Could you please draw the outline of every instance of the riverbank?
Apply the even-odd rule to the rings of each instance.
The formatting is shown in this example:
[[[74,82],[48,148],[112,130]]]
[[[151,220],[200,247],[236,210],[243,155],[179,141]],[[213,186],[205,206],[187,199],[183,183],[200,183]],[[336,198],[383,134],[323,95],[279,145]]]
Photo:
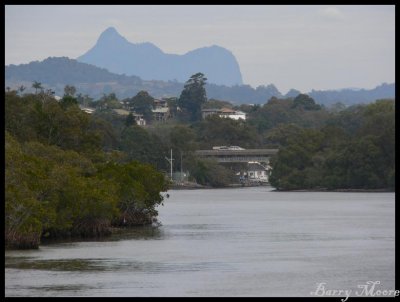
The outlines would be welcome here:
[[[206,186],[193,182],[174,182],[171,186],[170,184],[170,189],[177,190],[181,190],[198,189],[210,189],[214,188],[210,186]]]
[[[225,186],[218,187],[206,186],[193,182],[184,182],[182,183],[175,183],[170,186],[170,189],[176,190],[180,190],[201,189],[211,189],[228,188],[232,188],[251,187],[266,186],[270,186],[270,184],[268,183],[251,182],[245,183],[239,183],[229,184]]]
[[[188,182],[184,183],[177,183],[170,186],[170,189],[175,190],[183,190],[206,189],[227,189],[231,188],[233,189],[247,187],[260,187],[258,186],[273,187],[268,183],[260,183],[256,182],[248,183],[244,183],[230,184],[226,186],[220,187],[205,186],[192,182]],[[362,192],[371,193],[396,192],[390,188],[376,189],[329,189],[325,188],[305,189],[296,189],[292,190],[278,189],[275,188],[271,191],[276,192],[347,192],[364,193]]]
[[[329,189],[320,188],[316,189],[300,189],[292,190],[276,189],[272,191],[279,192],[346,192],[365,193],[383,193],[388,192],[386,193],[391,193],[395,192],[394,190],[390,189]]]

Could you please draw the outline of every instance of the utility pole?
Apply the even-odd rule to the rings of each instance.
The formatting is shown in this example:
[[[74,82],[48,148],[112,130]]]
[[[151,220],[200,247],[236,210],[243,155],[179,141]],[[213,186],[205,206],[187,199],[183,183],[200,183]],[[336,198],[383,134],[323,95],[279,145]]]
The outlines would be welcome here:
[[[171,153],[170,158],[169,160],[166,156],[165,158],[170,164],[170,175],[172,181],[172,176],[173,164],[172,151],[172,147],[171,149]]]
[[[182,151],[180,151],[181,159],[181,173],[180,178],[182,184],[182,177],[183,173],[182,168]]]

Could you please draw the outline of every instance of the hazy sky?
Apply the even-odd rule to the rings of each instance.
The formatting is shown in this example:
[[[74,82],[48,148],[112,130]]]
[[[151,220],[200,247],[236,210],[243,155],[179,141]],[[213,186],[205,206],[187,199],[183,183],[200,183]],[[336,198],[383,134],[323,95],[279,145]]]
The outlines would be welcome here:
[[[96,42],[100,34],[108,27],[112,26],[129,41],[134,43],[151,42],[167,53],[183,54],[196,48],[217,45],[227,48],[235,55],[240,67],[244,83],[253,86],[273,84],[284,94],[291,87],[308,93],[312,89],[321,90],[353,87],[358,88],[372,88],[384,82],[391,83],[395,81],[395,5],[322,6],[268,5],[203,5],[134,5],[130,6],[74,5],[63,6],[59,5],[6,5],[5,10],[5,65],[27,63],[36,60],[40,61],[50,56],[64,56],[75,58],[89,50]]]

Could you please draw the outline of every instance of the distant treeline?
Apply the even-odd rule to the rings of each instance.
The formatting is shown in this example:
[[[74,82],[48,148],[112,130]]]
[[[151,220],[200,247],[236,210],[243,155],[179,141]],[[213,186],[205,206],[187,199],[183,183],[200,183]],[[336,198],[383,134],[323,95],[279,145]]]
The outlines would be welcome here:
[[[154,97],[178,97],[185,84],[174,81],[145,81],[136,76],[118,75],[110,72],[105,69],[64,57],[52,57],[39,62],[35,61],[27,64],[5,66],[5,84],[14,90],[21,85],[27,86],[34,81],[41,82],[46,89],[52,89],[57,95],[62,96],[64,85],[74,85],[81,94],[97,99],[104,95],[113,92],[120,98],[132,97],[142,90],[146,91]],[[209,98],[224,100],[238,105],[243,104],[264,104],[272,97],[283,98],[294,97],[302,92],[292,89],[284,95],[272,84],[255,88],[248,85],[238,85],[230,87],[208,83],[205,87]],[[372,102],[377,99],[394,98],[395,94],[395,83],[391,84],[383,84],[373,89],[354,90],[350,89],[321,91],[314,90],[306,93],[318,103],[328,106],[339,102],[348,105]]]

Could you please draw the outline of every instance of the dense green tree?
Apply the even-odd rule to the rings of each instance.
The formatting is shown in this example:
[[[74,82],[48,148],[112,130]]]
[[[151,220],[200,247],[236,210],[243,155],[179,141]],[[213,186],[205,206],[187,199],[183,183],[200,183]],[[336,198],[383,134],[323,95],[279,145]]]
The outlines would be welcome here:
[[[108,110],[96,110],[91,116],[96,119],[104,121],[111,125],[117,136],[120,136],[122,132],[126,127],[126,116],[121,115],[116,113],[116,112]]]
[[[295,124],[291,123],[286,124],[282,123],[283,124],[278,124],[278,125],[268,132],[267,139],[271,142],[279,145],[280,146],[284,146],[288,145],[290,139],[294,138],[301,134],[303,128]]]
[[[230,170],[219,164],[215,161],[211,160],[200,159],[193,157],[185,163],[187,167],[190,172],[191,177],[193,177],[199,184],[207,186],[218,187],[223,187],[235,182],[235,177],[234,172]]]
[[[315,103],[314,99],[305,94],[299,94],[298,96],[294,98],[293,103],[293,108],[301,108],[305,110],[320,110],[321,108],[321,106]]]
[[[65,106],[52,98],[43,100],[40,95],[27,94],[21,97],[12,92],[6,93],[5,100],[6,117],[5,121],[6,131],[5,238],[7,247],[31,248],[39,245],[42,237],[95,236],[108,234],[113,221],[118,222],[121,216],[121,192],[129,192],[135,196],[135,206],[129,208],[130,214],[135,216],[136,223],[150,223],[149,219],[158,214],[154,207],[162,201],[159,190],[166,190],[168,183],[164,180],[164,175],[148,165],[137,163],[129,163],[129,156],[115,149],[119,147],[117,136],[110,124],[106,121],[81,111],[75,103]],[[160,162],[165,165],[164,153],[156,154],[161,151],[156,137],[145,132],[143,139],[150,143],[144,146],[147,153],[145,160]],[[108,165],[114,165],[113,173],[120,176],[128,174],[128,178],[114,178],[104,177],[103,168]],[[142,133],[133,131],[132,139],[141,147],[141,141],[134,140]]]
[[[39,203],[37,200],[37,195],[31,183],[37,181],[37,176],[43,173],[38,161],[24,153],[19,143],[6,131],[5,142],[5,203],[4,207],[5,211],[5,242],[6,246],[13,246],[23,248],[28,248],[37,247],[40,241],[43,223],[45,218],[49,224],[54,220],[55,212],[45,203]]]
[[[151,96],[145,91],[141,91],[138,93],[132,98],[128,100],[130,108],[134,110],[137,114],[142,114],[144,118],[147,122],[149,122],[153,119],[153,115],[152,111],[154,104],[154,98]]]
[[[134,160],[139,161],[145,163],[151,164],[158,169],[164,170],[168,170],[167,163],[165,158],[169,153],[167,147],[161,143],[157,136],[151,134],[140,126],[134,125],[127,128],[123,131],[121,135],[120,146],[119,145],[120,150],[126,153],[129,160]]]
[[[131,111],[127,117],[126,116],[125,123],[126,127],[129,127],[135,124],[136,124],[135,119]]]
[[[196,142],[195,144],[196,135],[194,131],[189,127],[184,125],[177,125],[172,128],[170,134],[169,132],[170,140],[170,147],[175,150],[183,152],[190,152],[195,150],[196,148]]]
[[[213,146],[230,145],[235,145],[247,148],[251,148],[260,147],[261,139],[257,133],[255,128],[249,125],[245,122],[241,120],[235,120],[227,118],[222,118],[216,115],[208,117],[204,120],[194,125],[193,128],[197,136],[197,140],[200,144],[199,148],[212,148]]]
[[[37,134],[34,128],[35,126],[36,118],[34,114],[32,114],[33,106],[38,101],[34,95],[30,94],[26,95],[23,97],[18,96],[11,93],[7,93],[5,97],[5,130],[20,140],[25,140],[36,139]]]
[[[35,142],[19,144],[11,135],[6,134],[6,242],[8,246],[27,247],[37,247],[43,233],[47,236],[70,235],[101,235],[109,227],[113,216],[119,212],[116,206],[116,195],[114,183],[96,178],[96,171],[92,163],[86,158],[73,151],[65,151],[55,146],[50,146]]]
[[[322,127],[326,122],[330,116],[329,112],[315,103],[312,99],[304,95],[297,97],[296,103],[292,98],[280,99],[274,97],[261,107],[259,106],[255,106],[248,111],[248,118],[249,124],[253,125],[261,133],[267,132],[280,124],[286,124],[288,123],[295,124],[302,127],[317,128]]]
[[[192,122],[201,120],[202,116],[201,111],[203,104],[207,101],[207,97],[205,87],[206,82],[207,78],[201,73],[196,73],[190,77],[190,78],[185,84],[183,91],[182,91],[178,101],[178,105],[181,111],[179,115],[182,120]]]
[[[309,129],[304,129],[292,126],[293,128],[285,127],[292,132],[280,132],[284,135],[280,138],[274,138],[277,140],[283,145],[276,156],[271,160],[272,172],[270,179],[270,184],[278,189],[299,189],[310,188],[316,185],[314,182],[315,178],[313,167],[315,163],[319,163],[321,159],[316,156],[318,152],[322,151],[324,138],[322,134],[319,130]],[[274,135],[278,136],[279,132]]]
[[[64,88],[64,96],[67,96],[74,97],[74,96],[76,92],[76,88],[72,85],[66,85]]]
[[[117,224],[122,225],[126,224],[131,225],[149,223],[153,217],[157,215],[156,207],[162,203],[164,197],[159,193],[168,189],[168,183],[162,173],[158,172],[150,165],[144,165],[137,162],[131,162],[126,164],[108,163],[100,168],[100,174],[102,178],[113,182],[118,185],[117,196],[118,194],[118,207],[120,211],[120,215],[114,220]]]
[[[60,101],[60,104],[63,109],[65,109],[71,106],[77,106],[78,104],[78,100],[70,95],[66,94]]]
[[[393,100],[379,100],[374,103],[367,105],[348,108],[341,112],[322,129],[306,129],[295,126],[282,126],[271,131],[270,138],[282,145],[277,155],[273,158],[271,163],[273,168],[270,183],[278,189],[301,189],[316,188],[339,189],[394,189],[395,177],[395,137],[394,133],[395,113]],[[351,122],[351,116],[354,116],[355,122]],[[353,132],[347,131],[349,126]]]
[[[339,127],[343,129],[346,133],[350,135],[354,135],[360,128],[363,122],[364,118],[364,113],[366,106],[363,104],[359,105],[354,105],[347,108],[343,110],[335,112],[332,112],[326,121],[326,124]]]

